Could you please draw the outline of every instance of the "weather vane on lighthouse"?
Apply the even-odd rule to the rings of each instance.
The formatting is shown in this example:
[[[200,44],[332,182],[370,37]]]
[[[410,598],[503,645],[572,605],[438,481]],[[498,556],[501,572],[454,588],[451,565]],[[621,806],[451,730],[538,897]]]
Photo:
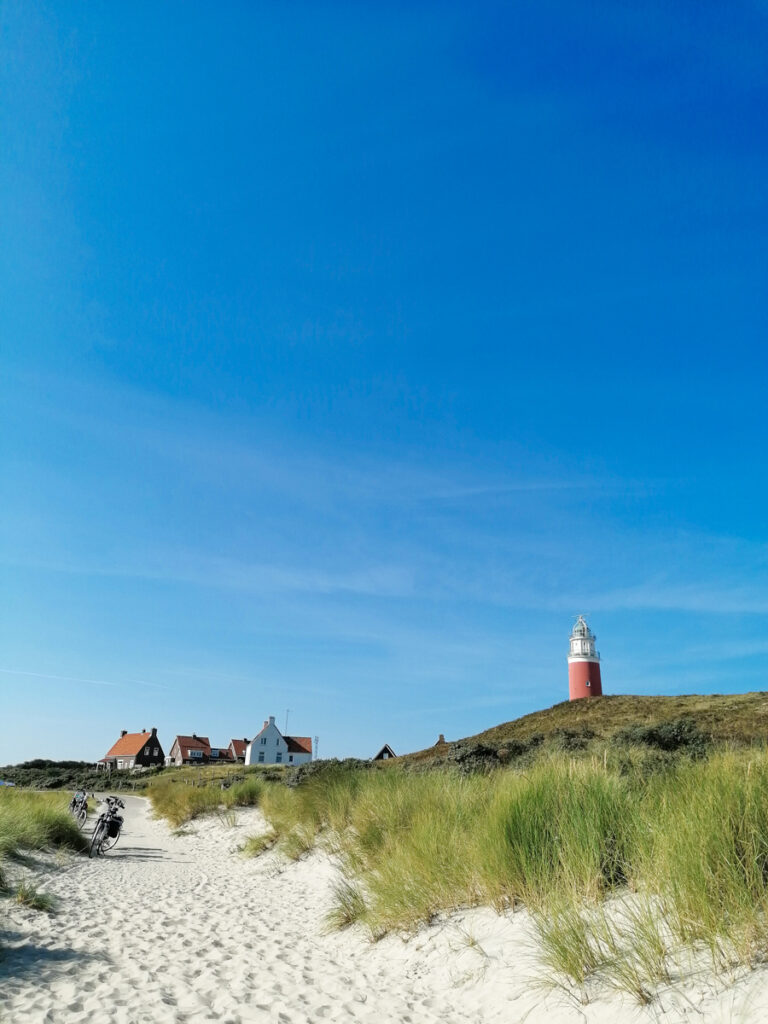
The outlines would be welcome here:
[[[586,697],[602,696],[600,654],[596,651],[595,642],[596,638],[588,626],[583,616],[579,615],[570,636],[570,649],[568,657],[569,683],[569,699],[574,700]]]

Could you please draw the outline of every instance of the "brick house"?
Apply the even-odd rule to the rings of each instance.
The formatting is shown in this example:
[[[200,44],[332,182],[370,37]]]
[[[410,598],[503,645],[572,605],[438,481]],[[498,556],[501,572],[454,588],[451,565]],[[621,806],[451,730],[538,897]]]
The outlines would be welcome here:
[[[190,736],[177,735],[171,748],[168,760],[170,764],[177,766],[195,764],[207,764],[210,759],[211,747],[207,737],[198,737],[195,733]]]
[[[157,730],[153,727],[150,732],[143,730],[139,733],[129,733],[125,730],[122,731],[120,737],[103,758],[97,762],[97,768],[107,770],[127,770],[137,767],[144,767],[162,765],[165,759],[162,747],[157,736]]]

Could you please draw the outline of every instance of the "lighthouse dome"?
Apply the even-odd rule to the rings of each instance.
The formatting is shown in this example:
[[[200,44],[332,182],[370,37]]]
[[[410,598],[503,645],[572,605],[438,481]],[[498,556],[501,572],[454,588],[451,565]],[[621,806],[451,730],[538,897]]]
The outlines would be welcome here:
[[[588,637],[592,635],[591,631],[588,626],[583,616],[579,615],[572,631],[572,637]]]
[[[570,658],[585,658],[599,660],[599,655],[596,650],[595,644],[596,638],[586,622],[583,616],[579,615],[571,633],[570,640]]]

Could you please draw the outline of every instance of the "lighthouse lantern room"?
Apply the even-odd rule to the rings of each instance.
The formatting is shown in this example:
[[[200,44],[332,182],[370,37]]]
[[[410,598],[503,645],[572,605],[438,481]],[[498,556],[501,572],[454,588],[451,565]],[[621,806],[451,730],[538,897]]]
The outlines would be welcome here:
[[[568,657],[569,675],[569,699],[573,700],[585,697],[602,696],[600,656],[595,647],[596,638],[588,626],[583,616],[579,615],[570,637],[570,649]]]

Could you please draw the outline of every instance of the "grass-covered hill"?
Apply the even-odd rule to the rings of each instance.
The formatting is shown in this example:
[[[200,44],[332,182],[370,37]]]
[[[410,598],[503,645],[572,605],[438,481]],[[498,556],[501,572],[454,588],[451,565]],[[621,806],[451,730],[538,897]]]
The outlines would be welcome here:
[[[390,764],[423,769],[454,764],[467,770],[510,763],[520,760],[531,761],[554,752],[583,752],[604,755],[606,749],[617,751],[633,747],[643,747],[662,752],[680,752],[701,753],[724,746],[764,746],[768,740],[768,691],[733,695],[640,696],[618,695],[564,702],[460,740],[440,742],[429,748],[397,758]]]

